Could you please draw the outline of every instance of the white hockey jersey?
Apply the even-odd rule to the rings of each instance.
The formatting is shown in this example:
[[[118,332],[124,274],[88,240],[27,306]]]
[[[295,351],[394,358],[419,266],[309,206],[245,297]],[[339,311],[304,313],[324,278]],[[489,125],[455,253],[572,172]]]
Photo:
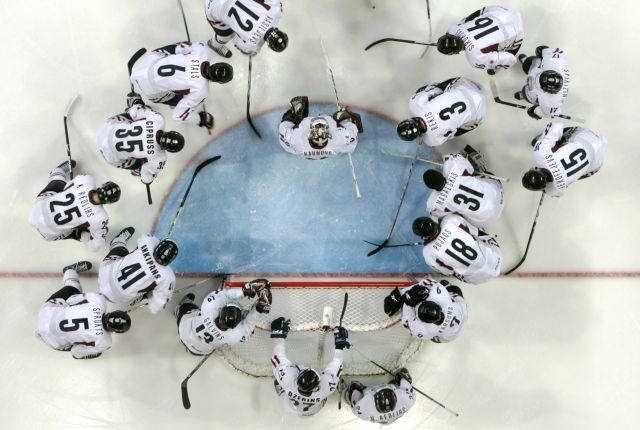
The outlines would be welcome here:
[[[440,273],[447,275],[452,275],[465,282],[476,284],[485,282],[499,275],[501,264],[501,251],[497,242],[493,237],[487,235],[479,236],[479,230],[460,216],[455,214],[443,217],[440,221],[440,233],[434,240],[426,244],[423,249],[423,255],[426,262],[430,267]]]
[[[211,58],[211,51],[203,43],[178,43],[175,48],[175,55],[164,50],[148,52],[133,65],[131,76],[131,80],[136,91],[145,95],[153,102],[161,103],[170,99],[176,95],[184,96],[175,107],[172,116],[174,120],[198,125],[200,121],[199,113],[209,94],[209,81],[202,73],[202,69],[207,66]]]
[[[129,168],[138,160],[145,160],[140,170],[140,178],[143,183],[148,184],[152,182],[163,168],[167,159],[167,155],[158,142],[160,132],[164,131],[165,121],[162,115],[145,105],[136,104],[126,110],[131,119],[121,115],[116,115],[108,119],[98,132],[97,147],[102,156],[110,165],[120,168]]]
[[[534,159],[537,166],[549,170],[553,178],[553,182],[547,184],[544,192],[551,196],[558,197],[563,195],[570,184],[578,180],[595,174],[603,165],[605,148],[608,140],[589,129],[578,127],[574,127],[563,129],[563,123],[554,122],[547,125],[544,132],[538,139],[534,147]]]
[[[255,55],[261,48],[265,42],[264,37],[268,30],[277,26],[282,16],[283,11],[281,1],[277,0],[205,0],[205,13],[208,20],[218,27],[223,25],[229,27],[233,32],[233,42],[237,49],[248,55]]]
[[[348,121],[344,121],[341,125],[337,125],[336,121],[331,117],[327,115],[318,115],[328,122],[330,129],[331,137],[325,147],[321,149],[315,149],[309,144],[308,137],[311,122],[314,117],[305,117],[300,124],[296,126],[293,122],[287,121],[281,121],[279,128],[279,144],[288,152],[312,160],[318,160],[345,153],[352,153],[355,149],[357,145],[358,131],[356,125]]]
[[[74,358],[83,358],[101,353],[109,349],[112,344],[111,333],[104,329],[102,323],[102,317],[107,311],[106,299],[98,293],[80,293],[71,296],[66,301],[60,298],[47,301],[39,311],[36,336],[52,348],[63,351],[70,350]]]
[[[108,229],[108,216],[102,205],[94,205],[89,198],[89,192],[96,189],[94,178],[88,175],[77,175],[73,180],[68,182],[62,192],[46,192],[38,196],[29,219],[30,224],[36,228],[45,240],[50,241],[64,239],[76,229],[82,230],[80,241],[85,243],[90,250],[97,251],[104,245]]]
[[[259,315],[254,305],[243,320],[233,329],[222,330],[216,325],[215,321],[221,310],[227,304],[244,296],[241,288],[213,291],[205,297],[200,310],[191,311],[182,317],[179,327],[179,336],[184,345],[193,353],[199,355],[211,354],[215,348],[224,345],[231,345],[247,341],[254,331]]]
[[[165,308],[166,304],[171,300],[175,284],[175,276],[173,270],[168,266],[163,266],[157,263],[153,256],[153,251],[160,241],[155,236],[143,235],[138,240],[138,247],[130,253],[123,257],[113,256],[105,258],[101,264],[99,272],[99,290],[109,301],[120,304],[128,304],[139,298],[144,294],[147,294],[148,305],[151,313],[156,314]]]
[[[334,356],[320,375],[320,382],[318,390],[308,397],[300,394],[297,388],[297,378],[299,373],[308,367],[301,365],[295,365],[286,357],[285,350],[285,343],[284,339],[278,339],[275,344],[273,356],[271,360],[274,370],[275,379],[280,388],[279,395],[283,403],[285,410],[296,414],[300,416],[310,416],[315,414],[321,410],[325,404],[329,396],[335,392],[342,372],[343,351],[338,349],[334,349]]]
[[[570,76],[565,53],[558,48],[546,48],[542,50],[542,59],[536,57],[529,68],[525,90],[525,95],[527,100],[535,105],[534,113],[540,117],[553,117],[561,114],[561,107],[567,97],[570,78]],[[543,91],[539,81],[540,75],[546,71],[554,71],[560,74],[563,79],[563,84],[561,89],[558,93],[554,94]]]
[[[487,111],[487,95],[480,85],[466,78],[455,78],[443,91],[435,85],[429,85],[412,96],[409,102],[409,108],[413,117],[419,117],[424,121],[427,127],[427,131],[422,137],[422,143],[432,147],[440,145],[454,138],[458,129],[467,130],[475,129],[483,120]]]
[[[482,176],[482,172],[474,175],[473,165],[461,154],[454,154],[445,159],[443,170],[446,182],[442,191],[432,190],[427,202],[427,211],[439,218],[452,213],[457,213],[476,226],[483,227],[489,226],[499,218],[504,207],[504,190],[500,181]]]
[[[403,305],[402,320],[403,326],[408,329],[411,335],[419,339],[428,339],[437,343],[444,343],[452,341],[458,336],[465,326],[467,319],[467,307],[463,297],[447,290],[440,282],[430,279],[424,279],[420,281],[420,285],[430,290],[426,300],[437,303],[441,308],[445,316],[444,320],[441,324],[427,323],[420,320],[418,316],[418,306],[414,307]],[[400,291],[402,295],[413,287],[408,287]]]
[[[520,13],[498,6],[489,6],[481,9],[470,16],[451,26],[447,33],[457,36],[463,41],[468,62],[474,67],[487,70],[507,69],[516,63],[517,59],[515,53],[523,41],[523,23]]]
[[[406,413],[416,402],[415,393],[411,384],[406,379],[401,379],[399,386],[392,384],[386,384],[378,385],[366,388],[364,392],[354,391],[351,400],[351,407],[355,415],[359,418],[366,421],[384,424],[391,424]],[[386,388],[392,389],[396,396],[396,405],[393,411],[385,413],[381,413],[377,411],[374,397],[377,392]]]

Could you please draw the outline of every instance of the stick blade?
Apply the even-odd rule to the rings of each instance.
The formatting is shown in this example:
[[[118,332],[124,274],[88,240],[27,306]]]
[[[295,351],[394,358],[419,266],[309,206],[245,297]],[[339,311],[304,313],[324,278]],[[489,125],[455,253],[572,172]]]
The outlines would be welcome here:
[[[386,240],[376,248],[368,253],[367,255],[368,257],[376,254],[382,250],[386,245],[388,243],[388,239]]]
[[[216,156],[215,156],[205,160],[199,164],[196,168],[194,172],[195,173],[199,172],[201,169],[214,162],[221,158],[221,157],[222,156],[218,155]]]
[[[191,405],[190,400],[188,394],[188,386],[187,388],[189,378],[187,377],[181,384],[181,391],[183,407],[186,409],[190,409]]]

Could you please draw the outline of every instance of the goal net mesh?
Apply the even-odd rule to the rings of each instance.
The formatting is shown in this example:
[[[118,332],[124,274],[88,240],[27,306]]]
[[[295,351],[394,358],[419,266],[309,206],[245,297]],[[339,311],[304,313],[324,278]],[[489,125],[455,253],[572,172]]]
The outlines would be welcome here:
[[[348,301],[342,324],[349,332],[349,342],[355,347],[345,351],[343,361],[345,375],[373,375],[386,373],[368,360],[372,360],[393,372],[403,366],[420,350],[421,341],[411,337],[402,325],[401,312],[389,318],[383,311],[384,298],[396,287],[401,288],[413,284],[405,279],[393,280],[359,279],[346,281],[334,280],[270,280],[272,284],[272,307],[269,314],[262,314],[252,337],[244,343],[223,347],[220,352],[225,360],[233,367],[243,373],[259,377],[272,376],[271,358],[275,340],[270,338],[270,325],[272,320],[282,316],[291,320],[290,331],[286,340],[286,355],[293,363],[307,365],[321,371],[332,358],[334,350],[333,331],[323,331],[323,312],[332,311],[331,326],[338,325],[346,292]],[[236,279],[226,281],[226,288],[240,288],[248,279]],[[241,305],[247,311],[256,299],[243,299]]]

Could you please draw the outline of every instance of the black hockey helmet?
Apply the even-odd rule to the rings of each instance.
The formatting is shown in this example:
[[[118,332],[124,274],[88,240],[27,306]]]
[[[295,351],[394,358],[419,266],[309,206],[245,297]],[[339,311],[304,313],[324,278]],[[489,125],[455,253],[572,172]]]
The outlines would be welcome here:
[[[97,194],[100,204],[105,204],[114,203],[118,201],[121,194],[121,190],[119,186],[113,182],[109,181],[103,184],[95,190]]]
[[[445,177],[438,171],[430,169],[424,172],[423,176],[423,180],[426,186],[431,189],[435,190],[440,191],[445,187],[446,181]]]
[[[217,320],[218,326],[223,330],[235,328],[242,320],[242,313],[241,309],[238,305],[234,304],[226,304],[221,310]]]
[[[288,44],[288,38],[287,34],[280,30],[276,26],[267,31],[264,38],[268,45],[270,49],[276,52],[282,52],[287,48]]]
[[[102,323],[105,330],[109,332],[120,333],[125,333],[130,329],[131,325],[131,321],[130,317],[128,313],[120,310],[117,310],[109,313],[105,313],[102,317]]]
[[[446,33],[438,39],[437,44],[437,48],[440,53],[447,55],[452,55],[457,54],[464,48],[464,44],[460,38],[448,33]]]
[[[538,168],[532,168],[523,175],[522,180],[522,185],[527,189],[533,191],[539,191],[544,190],[547,184],[547,180],[546,176],[543,171]]]
[[[304,396],[307,397],[311,396],[314,391],[318,390],[320,382],[319,374],[315,370],[308,368],[306,368],[299,372],[298,376],[296,381],[299,393]]]
[[[222,83],[227,83],[233,79],[233,69],[232,65],[222,62],[211,64],[207,66],[207,78],[213,82]]]
[[[153,252],[153,256],[156,261],[159,265],[166,266],[172,262],[177,256],[179,251],[178,245],[172,240],[168,239],[164,239],[158,243]]]
[[[427,131],[427,129],[423,121],[417,117],[404,120],[398,124],[397,129],[397,133],[399,137],[403,140],[408,141],[414,140],[423,134]]]
[[[374,400],[376,409],[380,413],[387,413],[394,410],[397,402],[397,398],[395,393],[392,389],[388,388],[384,388],[377,391],[374,395]]]
[[[179,133],[175,131],[169,131],[161,132],[160,130],[159,135],[158,142],[161,148],[168,152],[172,153],[176,153],[182,150],[185,144],[185,140],[183,136]]]
[[[437,223],[432,219],[428,217],[419,217],[414,220],[412,225],[412,229],[413,233],[419,236],[425,240],[429,242],[433,240],[438,235],[439,229],[438,223]]]
[[[542,89],[544,91],[551,94],[555,94],[559,92],[562,88],[563,84],[563,79],[561,75],[557,72],[552,70],[546,70],[540,74],[539,78],[539,82]]]
[[[440,305],[432,301],[424,301],[418,305],[418,317],[422,322],[429,323],[437,323],[443,316],[442,309]]]

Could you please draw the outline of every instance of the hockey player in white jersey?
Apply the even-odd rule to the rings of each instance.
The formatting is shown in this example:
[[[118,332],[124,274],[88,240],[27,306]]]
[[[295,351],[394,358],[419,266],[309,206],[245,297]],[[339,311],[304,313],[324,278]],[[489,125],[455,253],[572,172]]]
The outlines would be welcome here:
[[[155,237],[150,235],[143,235],[138,239],[137,246],[133,251],[129,252],[127,248],[127,243],[135,231],[133,227],[127,227],[118,234],[111,242],[111,247],[109,252],[102,262],[99,271],[99,291],[110,301],[114,303],[132,305],[146,298],[148,302],[148,307],[152,314],[156,314],[163,310],[172,297],[175,284],[175,275],[169,264],[178,256],[178,245],[170,239],[159,240]]]
[[[214,32],[213,36],[207,43],[209,47],[223,57],[228,58],[233,55],[226,45],[231,39],[238,50],[247,55],[254,55],[258,53],[265,42],[274,52],[281,52],[285,50],[288,44],[288,35],[277,28],[283,12],[281,0],[205,0],[205,11],[206,17]]]
[[[519,100],[523,99],[534,105],[527,110],[529,116],[535,119],[546,117],[553,118],[561,113],[561,107],[567,97],[570,75],[565,54],[560,48],[550,48],[546,46],[537,46],[536,55],[528,57],[522,53],[517,57],[522,64],[524,72],[528,74],[526,84],[521,91],[515,93],[514,97]]]
[[[501,264],[501,250],[495,238],[480,230],[460,216],[453,214],[441,218],[438,223],[428,217],[420,217],[414,220],[412,227],[413,232],[424,240],[423,256],[426,262],[433,270],[446,275],[452,275],[465,282],[476,284],[483,283],[499,275]]]
[[[98,132],[97,143],[98,150],[107,163],[116,167],[130,170],[132,175],[139,176],[143,184],[150,184],[164,167],[167,159],[167,152],[174,153],[179,152],[184,146],[184,138],[180,133],[173,131],[165,131],[165,121],[162,115],[144,104],[141,97],[136,93],[130,93],[127,97],[127,106],[126,113],[110,117]]]
[[[604,160],[604,155],[608,140],[589,129],[581,127],[575,127],[563,128],[562,123],[554,122],[547,125],[543,134],[533,141],[536,167],[532,168],[523,175],[522,183],[525,188],[534,191],[543,191],[550,196],[557,197],[562,196],[570,184],[593,175],[602,167]]]
[[[350,405],[353,412],[357,417],[365,421],[383,424],[391,424],[406,413],[415,404],[416,400],[415,393],[411,384],[412,380],[411,376],[406,368],[402,368],[388,384],[384,384],[367,387],[358,381],[351,381],[344,391],[344,401]]]
[[[64,275],[63,288],[54,293],[39,310],[36,336],[52,348],[59,351],[70,351],[73,357],[77,359],[88,359],[97,358],[112,345],[111,333],[123,333],[129,330],[131,323],[130,318],[126,312],[120,311],[107,312],[107,304],[105,298],[97,293],[83,293],[78,274],[91,269],[91,263],[84,261],[63,268]]]
[[[476,11],[467,17],[452,25],[446,34],[439,38],[437,44],[438,51],[446,55],[456,55],[464,49],[468,61],[473,67],[485,70],[491,75],[495,74],[497,70],[510,68],[517,62],[516,55],[523,41],[523,23],[520,13],[498,6],[489,6]]]
[[[35,227],[46,241],[73,239],[84,243],[92,251],[98,251],[104,244],[108,229],[108,216],[102,205],[118,202],[121,192],[119,185],[112,182],[106,182],[100,187],[96,187],[94,179],[88,175],[77,175],[73,180],[69,180],[69,173],[75,165],[75,161],[71,159],[71,169],[68,161],[62,163],[51,172],[47,186],[40,192],[32,209],[29,220],[30,224]]]
[[[402,308],[402,318],[403,326],[408,329],[413,337],[438,343],[449,342],[457,338],[467,322],[467,307],[461,289],[445,280],[438,281],[424,278],[415,285],[400,290],[396,288],[384,299],[384,310],[390,317],[394,315]]]
[[[286,411],[302,416],[310,416],[319,412],[325,405],[328,397],[336,391],[342,371],[343,349],[349,346],[347,330],[340,326],[334,327],[334,354],[332,359],[320,374],[313,369],[302,365],[295,365],[286,357],[285,348],[285,340],[288,334],[290,320],[281,317],[272,321],[271,328],[271,338],[277,339],[271,361],[274,370],[274,387]]]
[[[222,289],[214,291],[207,295],[203,301],[201,308],[193,303],[194,294],[187,294],[175,309],[180,340],[191,354],[198,355],[209,355],[218,347],[225,345],[231,345],[247,341],[253,333],[260,314],[269,313],[272,300],[270,289],[271,285],[267,279],[257,279],[246,283],[242,289]],[[257,296],[257,299],[245,317],[239,305],[235,303],[244,297],[253,298]]]
[[[284,113],[279,128],[279,142],[285,151],[312,160],[319,160],[345,153],[352,153],[356,148],[358,141],[358,134],[363,132],[360,115],[345,108],[338,111],[331,116],[325,115],[309,116],[308,99],[305,95],[291,98],[291,108]]]
[[[174,120],[204,127],[209,129],[213,128],[214,120],[212,115],[203,111],[204,103],[209,95],[209,82],[227,83],[233,79],[233,67],[227,63],[211,63],[211,53],[203,43],[189,43],[183,42],[162,47],[138,57],[134,56],[129,62],[131,73],[130,79],[136,91],[145,95],[152,102],[165,104],[174,107],[173,116]]]
[[[423,180],[426,186],[433,190],[427,200],[426,209],[432,215],[439,218],[452,213],[457,213],[478,227],[487,227],[496,221],[500,216],[504,207],[504,190],[500,181],[484,176],[487,171],[483,164],[478,164],[474,158],[467,158],[461,154],[451,154],[445,158],[442,174],[436,170],[426,170],[423,175]],[[479,153],[468,145],[465,149],[471,157]]]
[[[427,85],[419,89],[409,100],[409,108],[413,117],[403,121],[397,126],[397,134],[402,140],[409,141],[421,137],[421,143],[431,147],[437,146],[478,127],[485,117],[487,110],[487,97],[483,88],[475,82],[465,78],[454,78],[440,83]]]

